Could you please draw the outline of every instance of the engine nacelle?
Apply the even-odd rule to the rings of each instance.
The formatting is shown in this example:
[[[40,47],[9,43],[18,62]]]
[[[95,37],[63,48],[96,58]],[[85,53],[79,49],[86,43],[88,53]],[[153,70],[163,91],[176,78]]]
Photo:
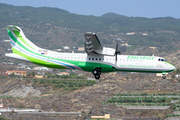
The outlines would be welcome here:
[[[106,47],[103,47],[103,50],[95,50],[95,52],[99,54],[104,55],[114,56],[115,53],[115,49]]]

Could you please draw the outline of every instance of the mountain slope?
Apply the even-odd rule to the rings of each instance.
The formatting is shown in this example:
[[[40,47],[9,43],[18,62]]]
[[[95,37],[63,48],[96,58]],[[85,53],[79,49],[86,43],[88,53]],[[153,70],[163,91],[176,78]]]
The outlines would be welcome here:
[[[180,29],[180,19],[170,18],[172,17],[160,18],[152,18],[152,19],[140,17],[128,17],[112,13],[106,14],[100,17],[90,16],[86,16],[74,14],[64,10],[56,8],[42,7],[37,8],[33,7],[23,6],[14,6],[0,3],[0,28],[1,34],[0,39],[8,39],[8,37],[5,26],[11,24],[21,27],[29,39],[39,46],[52,49],[62,48],[62,45],[77,46],[84,46],[83,43],[84,37],[84,33],[90,31],[97,33],[99,38],[102,42],[106,46],[114,47],[114,40],[119,37],[121,38],[130,44],[136,47],[140,46],[143,47],[151,47],[149,46],[159,47],[160,49],[164,49],[168,52],[173,50],[180,49],[179,45]],[[136,32],[135,36],[128,36],[124,35],[128,32]],[[148,33],[148,36],[142,36],[142,33]]]

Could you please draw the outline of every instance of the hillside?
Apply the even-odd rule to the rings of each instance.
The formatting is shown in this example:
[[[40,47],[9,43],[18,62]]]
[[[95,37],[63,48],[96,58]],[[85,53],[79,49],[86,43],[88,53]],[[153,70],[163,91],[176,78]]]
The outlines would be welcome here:
[[[111,12],[109,13],[104,14],[100,17],[108,18],[112,18],[125,17],[124,15],[114,14],[116,13]]]
[[[132,46],[130,49],[134,49],[138,47],[151,47],[149,46],[157,47],[161,50],[168,52],[180,49],[179,45],[180,31],[180,19],[176,19],[171,17],[159,18],[152,18],[152,19],[140,17],[128,17],[112,13],[108,13],[100,17],[79,15],[71,13],[62,9],[45,7],[40,7],[38,8],[26,6],[14,6],[0,3],[0,34],[1,32],[0,40],[8,39],[8,37],[6,29],[6,25],[12,24],[21,27],[25,33],[26,36],[36,44],[41,47],[52,49],[62,48],[63,45],[76,46],[84,46],[83,42],[84,38],[84,33],[90,31],[97,33],[99,38],[105,46],[114,47],[115,43],[114,39],[120,38]],[[127,36],[126,33],[128,32],[135,32],[136,34],[132,36]],[[147,33],[147,36],[142,36],[143,33]]]
[[[149,117],[153,118],[154,117],[164,119],[166,114],[172,113],[172,109],[162,110],[164,111],[158,110],[142,110],[144,111],[139,110],[133,111],[134,110],[125,109],[115,104],[104,105],[101,103],[107,103],[107,100],[111,98],[118,93],[175,93],[179,93],[179,87],[180,83],[176,80],[172,79],[160,79],[154,76],[154,74],[150,75],[141,74],[137,75],[127,74],[115,74],[109,73],[111,74],[102,74],[102,81],[95,84],[91,86],[83,86],[77,90],[66,90],[62,88],[54,88],[52,83],[50,84],[39,82],[35,84],[33,79],[23,78],[24,79],[13,78],[6,76],[1,76],[0,82],[2,83],[0,86],[0,94],[11,93],[12,90],[17,89],[21,90],[25,96],[23,97],[19,94],[20,97],[18,97],[16,92],[12,93],[17,97],[12,97],[6,98],[1,97],[5,105],[14,108],[20,107],[25,108],[33,108],[40,109],[44,111],[72,112],[80,112],[83,114],[78,118],[74,118],[78,116],[68,118],[72,116],[54,116],[54,119],[72,119],[81,120],[89,118],[95,115],[99,115],[110,114],[112,118],[123,118],[123,120],[126,118]],[[23,115],[16,113],[12,113],[10,114],[6,113],[2,115],[10,119],[15,118],[18,120],[27,118],[34,119],[50,119],[53,115]],[[36,79],[36,81],[41,81],[40,79]],[[27,87],[25,90],[23,86]],[[29,94],[25,93],[29,92]]]

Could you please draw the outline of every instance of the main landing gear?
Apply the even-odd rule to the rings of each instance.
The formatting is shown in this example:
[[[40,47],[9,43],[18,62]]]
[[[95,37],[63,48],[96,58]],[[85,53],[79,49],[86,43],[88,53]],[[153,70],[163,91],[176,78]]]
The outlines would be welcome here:
[[[95,79],[99,79],[101,74],[101,67],[96,67],[92,72],[95,78]]]

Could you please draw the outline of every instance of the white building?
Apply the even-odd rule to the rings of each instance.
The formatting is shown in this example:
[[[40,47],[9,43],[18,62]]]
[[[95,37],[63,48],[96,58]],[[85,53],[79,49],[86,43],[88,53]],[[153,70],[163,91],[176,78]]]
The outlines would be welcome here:
[[[69,73],[67,72],[61,72],[57,74],[61,76],[62,75],[69,75]]]
[[[3,42],[10,42],[10,40],[3,40]]]
[[[63,46],[63,49],[70,49],[70,47],[68,46]]]
[[[145,36],[149,35],[146,33],[141,34],[144,36]]]
[[[32,69],[37,70],[47,70],[48,72],[49,68],[45,67],[35,67]]]

